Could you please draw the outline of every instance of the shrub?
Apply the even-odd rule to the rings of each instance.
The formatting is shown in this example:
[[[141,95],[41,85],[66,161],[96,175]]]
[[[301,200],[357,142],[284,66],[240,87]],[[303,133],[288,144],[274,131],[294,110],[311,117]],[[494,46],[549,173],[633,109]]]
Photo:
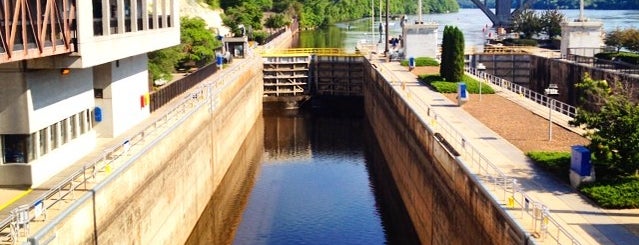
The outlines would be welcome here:
[[[537,40],[531,39],[516,39],[508,38],[503,41],[504,45],[509,46],[537,46],[538,44]]]
[[[264,42],[269,35],[267,32],[263,31],[255,31],[254,33],[253,31],[252,39],[257,42],[257,43],[261,45],[265,43]]]
[[[581,192],[590,198],[603,208],[639,208],[639,189],[639,179],[636,177],[628,177],[619,179],[615,181],[603,182],[596,182],[583,185],[580,189]]]
[[[571,155],[569,152],[548,152],[540,151],[538,152],[530,152],[526,153],[527,156],[543,169],[551,173],[557,177],[567,182],[568,180],[568,174],[570,169],[570,165]]]
[[[415,58],[415,66],[438,66],[439,64],[439,63],[436,59],[428,57],[419,57]],[[408,60],[403,60],[399,63],[403,66],[408,66]]]
[[[599,53],[595,54],[595,57],[600,59],[609,60],[617,60],[625,62],[631,64],[639,64],[639,54],[628,52],[601,52],[603,53]]]
[[[424,83],[434,88],[437,92],[444,93],[456,93],[457,89],[457,83],[444,81],[442,77],[438,75],[420,75],[418,79]],[[469,76],[465,75],[462,77],[462,81],[466,83],[469,93],[474,94],[479,94],[479,81]],[[481,93],[484,94],[495,94],[494,90],[488,85],[482,82]]]

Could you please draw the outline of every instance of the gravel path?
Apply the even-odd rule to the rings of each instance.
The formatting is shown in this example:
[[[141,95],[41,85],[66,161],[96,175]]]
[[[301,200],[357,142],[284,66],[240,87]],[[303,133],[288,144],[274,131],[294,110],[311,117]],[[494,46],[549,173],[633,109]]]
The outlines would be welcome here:
[[[479,102],[479,95],[473,93],[470,100],[461,107],[477,119],[524,152],[535,151],[558,151],[569,152],[572,145],[584,145],[590,143],[587,139],[573,132],[553,123],[552,132],[552,140],[549,141],[549,123],[547,119],[541,117],[518,105],[496,94],[482,95]],[[439,67],[416,67],[413,71],[414,74],[435,74],[439,72]],[[445,94],[445,96],[454,101],[455,99],[455,94]]]

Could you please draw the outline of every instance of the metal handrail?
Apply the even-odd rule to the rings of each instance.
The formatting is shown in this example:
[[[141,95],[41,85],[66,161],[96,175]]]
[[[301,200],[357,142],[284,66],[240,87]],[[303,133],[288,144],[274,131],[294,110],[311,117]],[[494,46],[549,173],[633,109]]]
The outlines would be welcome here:
[[[516,183],[515,179],[508,176],[502,171],[483,154],[454,127],[445,119],[441,116],[422,98],[418,96],[411,96],[413,88],[406,87],[403,81],[397,77],[395,73],[390,73],[391,77],[390,83],[398,82],[402,85],[401,89],[405,91],[408,98],[416,98],[416,105],[420,107],[427,112],[426,114],[431,120],[424,120],[420,114],[413,111],[422,124],[429,128],[434,132],[436,127],[447,136],[444,136],[449,143],[454,143],[455,150],[463,149],[464,155],[470,159],[470,163],[477,167],[478,171],[476,175],[481,176],[483,171],[492,182],[493,188],[500,188],[505,199],[511,192],[513,199],[517,192],[532,202],[537,203],[545,207],[541,202],[536,202],[531,198],[521,189],[517,190],[516,185],[511,185],[508,183]],[[558,233],[556,236],[551,236],[558,244],[562,244],[559,237],[561,233],[572,242],[569,244],[578,245],[581,243],[556,221],[551,215],[549,211],[545,210],[545,216],[549,222],[544,219],[540,220],[540,228],[542,223],[546,226],[550,224],[554,225]],[[523,211],[526,205],[515,201]],[[528,213],[533,220],[536,220],[532,213],[525,212],[521,213]],[[543,235],[548,235],[548,226],[546,230],[542,231]]]
[[[150,135],[156,130],[170,121],[184,115],[187,110],[193,110],[198,107],[189,107],[193,102],[198,104],[205,103],[212,100],[218,93],[210,93],[212,88],[216,88],[218,91],[227,85],[226,81],[230,81],[241,75],[237,70],[245,68],[244,64],[239,64],[229,69],[222,70],[222,72],[227,74],[220,75],[221,79],[207,82],[197,87],[190,93],[183,95],[182,100],[169,108],[159,117],[142,130],[127,137],[123,144],[118,144],[105,149],[101,155],[79,168],[66,178],[58,183],[41,195],[33,202],[28,205],[28,212],[33,212],[37,205],[42,203],[46,221],[46,211],[54,206],[69,196],[73,196],[75,190],[82,185],[86,186],[89,181],[97,178],[96,174],[100,172],[107,172],[106,168],[116,167],[113,163],[126,154],[128,149],[135,146],[144,141],[146,136]],[[0,231],[9,228],[16,219],[15,215],[11,215],[0,222]],[[14,232],[12,229],[9,233],[11,244],[15,244]],[[36,219],[35,215],[29,215],[30,221]],[[204,92],[209,90],[209,94]],[[118,167],[127,167],[123,165]]]
[[[322,55],[343,56],[362,56],[362,54],[358,54],[354,52],[350,52],[345,49],[339,48],[291,48],[289,49],[266,49],[259,51],[259,54],[264,57],[275,56],[292,56],[315,55]]]
[[[573,106],[542,94],[538,93],[527,88],[517,84],[493,75],[474,68],[466,67],[466,72],[467,72],[477,77],[482,78],[486,81],[520,95],[552,110],[558,112],[571,118],[576,118],[577,108]]]

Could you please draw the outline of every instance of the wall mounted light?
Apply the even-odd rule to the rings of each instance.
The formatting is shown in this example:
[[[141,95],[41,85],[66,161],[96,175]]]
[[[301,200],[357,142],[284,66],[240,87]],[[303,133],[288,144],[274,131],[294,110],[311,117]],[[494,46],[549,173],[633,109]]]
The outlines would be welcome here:
[[[70,74],[70,69],[68,68],[64,68],[60,70],[61,75],[64,75],[62,76]]]

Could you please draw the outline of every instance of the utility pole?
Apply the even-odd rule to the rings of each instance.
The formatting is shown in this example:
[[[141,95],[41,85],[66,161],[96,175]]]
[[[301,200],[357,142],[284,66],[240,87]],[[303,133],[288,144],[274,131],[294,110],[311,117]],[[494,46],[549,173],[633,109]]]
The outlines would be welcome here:
[[[386,11],[385,22],[385,49],[384,53],[385,55],[389,55],[389,38],[388,40],[389,34],[389,0],[386,0],[385,13]]]

